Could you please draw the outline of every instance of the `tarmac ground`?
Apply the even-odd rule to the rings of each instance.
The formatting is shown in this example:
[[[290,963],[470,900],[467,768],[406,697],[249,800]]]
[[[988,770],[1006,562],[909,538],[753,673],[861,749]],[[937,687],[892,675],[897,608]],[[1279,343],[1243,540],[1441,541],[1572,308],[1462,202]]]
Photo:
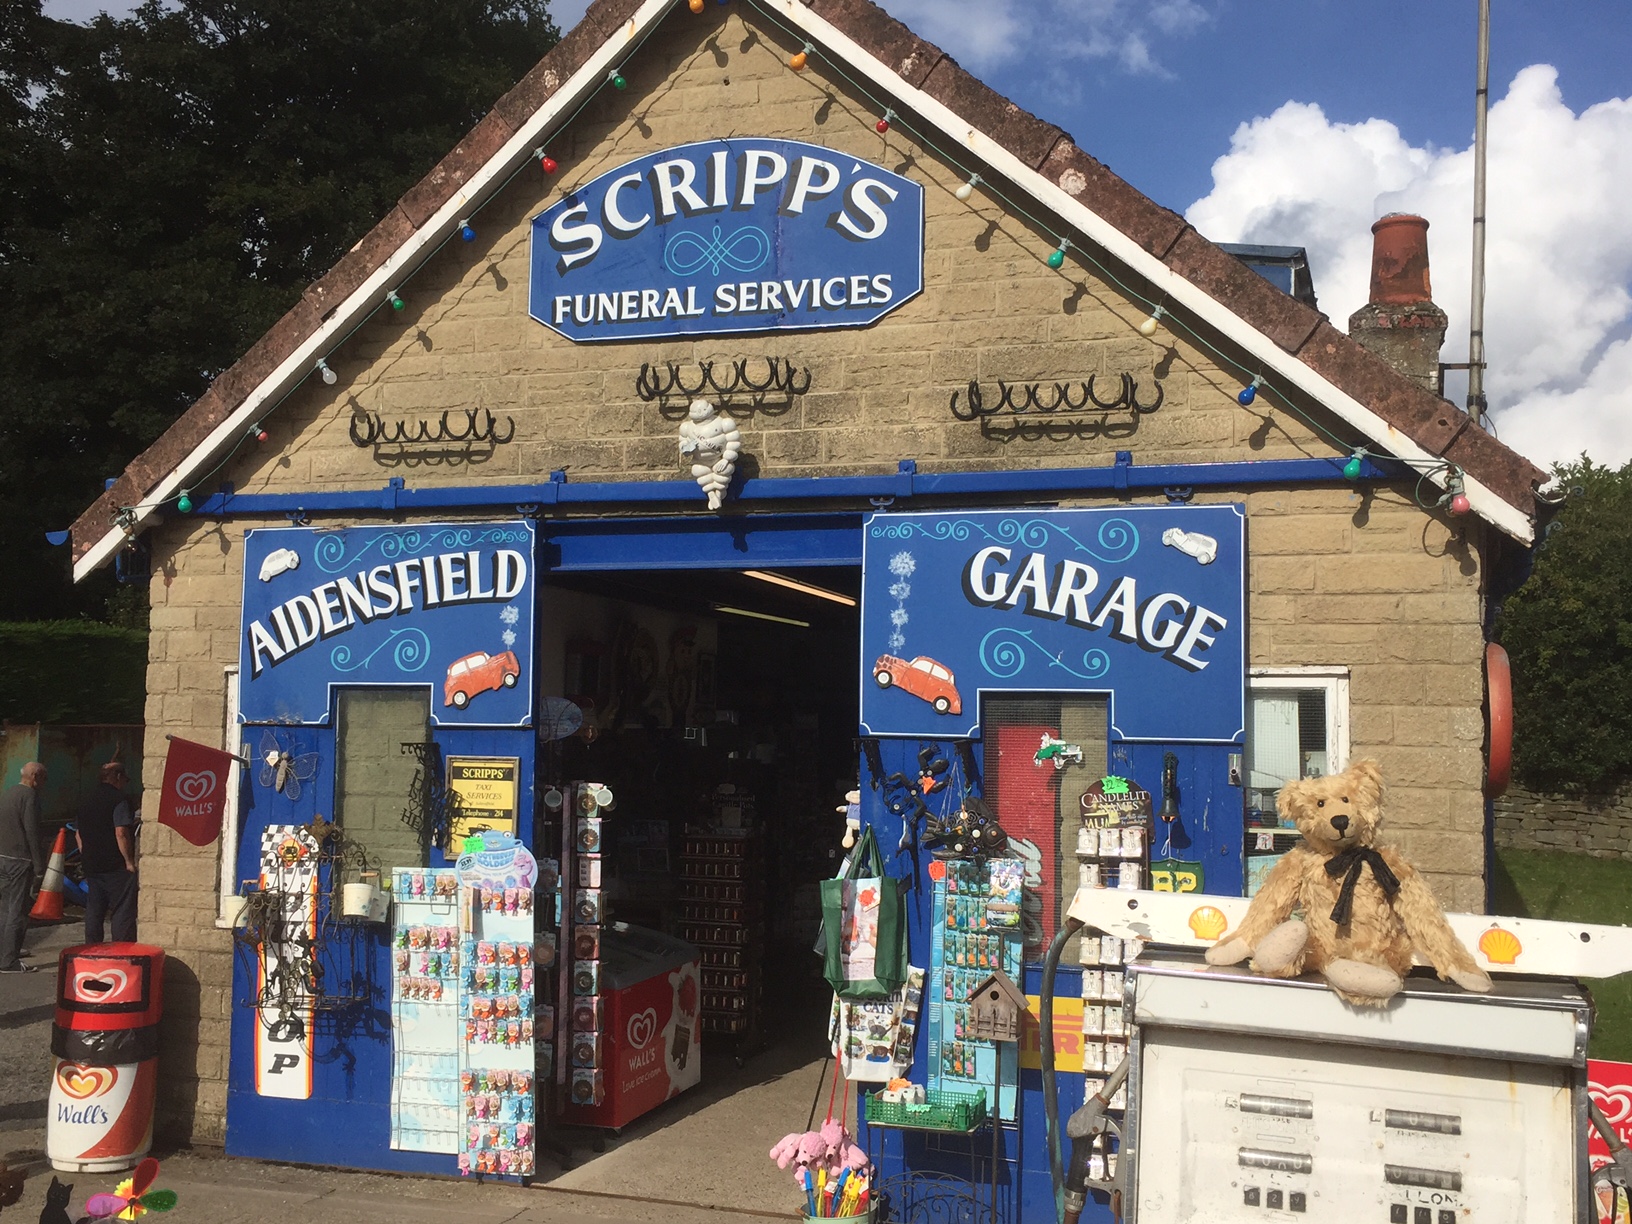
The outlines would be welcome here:
[[[152,1152],[163,1164],[158,1186],[178,1192],[179,1206],[164,1219],[231,1223],[288,1219],[303,1224],[371,1224],[375,1221],[443,1223],[455,1212],[459,1224],[723,1224],[727,1221],[796,1218],[798,1197],[790,1176],[768,1160],[767,1152],[786,1132],[803,1130],[814,1099],[826,1088],[819,1037],[802,1024],[798,1035],[784,1035],[737,1067],[729,1046],[717,1051],[705,1046],[703,1084],[595,1144],[574,1143],[570,1168],[552,1164],[541,1152],[540,1177],[531,1187],[294,1166],[229,1157],[216,1147]],[[45,1160],[47,1095],[53,1063],[49,1049],[57,952],[82,938],[77,916],[57,926],[36,927],[26,942],[38,973],[0,976],[0,1161],[28,1175],[20,1202],[2,1212],[14,1221],[38,1219],[53,1172]],[[77,1219],[89,1195],[113,1190],[119,1174],[59,1174],[74,1185],[68,1218]]]

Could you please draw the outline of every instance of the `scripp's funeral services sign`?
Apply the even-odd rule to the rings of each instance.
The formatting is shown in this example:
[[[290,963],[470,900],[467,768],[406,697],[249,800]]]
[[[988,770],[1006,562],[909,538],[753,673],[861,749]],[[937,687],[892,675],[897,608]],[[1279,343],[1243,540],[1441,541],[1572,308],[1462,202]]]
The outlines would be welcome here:
[[[533,674],[534,528],[526,521],[323,530],[291,528],[252,530],[246,534],[243,613],[240,647],[240,718],[247,723],[325,724],[329,721],[334,685],[429,686],[433,722],[441,725],[514,726],[530,724]]]
[[[1107,693],[1113,733],[1119,739],[1237,743],[1243,734],[1245,657],[1245,544],[1243,507],[1227,505],[1023,510],[874,515],[864,525],[861,723],[865,734],[942,738],[977,735],[983,692]]]
[[[923,290],[924,193],[920,184],[888,170],[821,147],[787,140],[732,137],[673,148],[619,166],[572,192],[533,219],[529,311],[535,319],[575,342],[858,326],[873,323]]]

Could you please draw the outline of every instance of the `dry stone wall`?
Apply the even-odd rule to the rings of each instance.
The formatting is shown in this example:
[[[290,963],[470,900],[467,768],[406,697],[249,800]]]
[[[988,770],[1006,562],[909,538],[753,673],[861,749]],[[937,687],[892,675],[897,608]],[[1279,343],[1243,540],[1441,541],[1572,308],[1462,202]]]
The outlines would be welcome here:
[[[1612,796],[1591,798],[1531,792],[1515,788],[1494,802],[1494,836],[1497,847],[1576,853],[1598,858],[1632,859],[1632,793],[1622,792]]]

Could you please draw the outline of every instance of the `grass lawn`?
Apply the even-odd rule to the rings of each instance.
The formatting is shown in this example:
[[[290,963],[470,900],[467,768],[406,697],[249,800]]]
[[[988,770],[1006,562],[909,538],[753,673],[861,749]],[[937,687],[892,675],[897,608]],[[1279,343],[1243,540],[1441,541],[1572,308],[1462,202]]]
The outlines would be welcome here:
[[[1632,925],[1632,861],[1593,858],[1570,853],[1498,849],[1492,889],[1492,914],[1615,925]],[[1632,1062],[1632,974],[1613,979],[1593,980],[1586,983],[1598,1008],[1590,1049],[1591,1057]]]

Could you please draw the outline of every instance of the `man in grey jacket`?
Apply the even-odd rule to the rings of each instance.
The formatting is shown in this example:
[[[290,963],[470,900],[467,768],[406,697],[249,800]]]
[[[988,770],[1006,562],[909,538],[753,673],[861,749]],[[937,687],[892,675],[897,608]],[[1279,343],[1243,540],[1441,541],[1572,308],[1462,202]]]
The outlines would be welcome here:
[[[29,923],[27,916],[31,898],[46,870],[47,855],[40,828],[39,789],[46,779],[46,768],[38,762],[29,762],[22,767],[20,783],[0,794],[0,973],[33,972],[33,967],[22,964],[20,954]]]

